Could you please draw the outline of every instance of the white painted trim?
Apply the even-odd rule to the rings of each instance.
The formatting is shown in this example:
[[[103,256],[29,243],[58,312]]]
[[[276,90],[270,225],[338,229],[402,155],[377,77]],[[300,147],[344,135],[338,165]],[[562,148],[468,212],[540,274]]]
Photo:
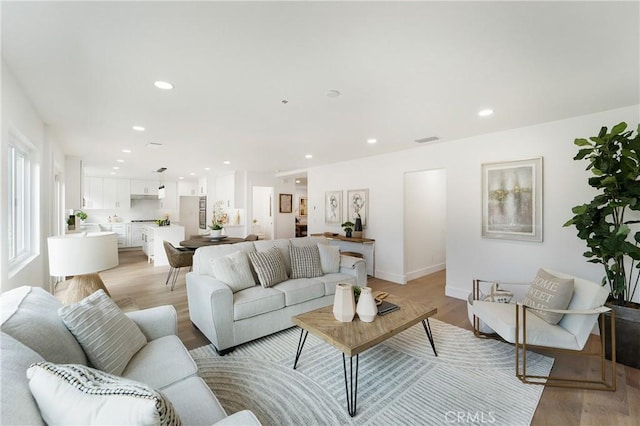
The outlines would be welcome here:
[[[433,265],[414,271],[407,273],[406,276],[408,281],[412,280],[434,273],[445,269],[447,264],[441,263],[439,264]]]
[[[376,269],[375,277],[384,280],[393,282],[397,284],[406,284],[407,282],[407,276],[403,274],[395,274],[383,271],[377,270]]]
[[[463,289],[446,284],[445,289],[445,295],[451,297],[453,297],[459,299],[465,300],[469,297],[468,296],[472,291],[472,286],[470,282],[469,284],[469,288],[467,289]]]

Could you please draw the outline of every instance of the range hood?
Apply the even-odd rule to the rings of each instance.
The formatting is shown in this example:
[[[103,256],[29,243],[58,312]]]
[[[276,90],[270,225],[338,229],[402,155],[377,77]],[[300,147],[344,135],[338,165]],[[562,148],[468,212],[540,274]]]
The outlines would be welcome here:
[[[158,200],[159,196],[158,195],[148,194],[131,194],[130,197],[131,200]]]

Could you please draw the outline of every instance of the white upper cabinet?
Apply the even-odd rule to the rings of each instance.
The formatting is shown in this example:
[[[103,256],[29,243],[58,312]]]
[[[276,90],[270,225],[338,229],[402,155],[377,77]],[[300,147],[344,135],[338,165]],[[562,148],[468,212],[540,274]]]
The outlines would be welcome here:
[[[131,205],[130,196],[130,188],[131,184],[129,179],[103,178],[103,209],[129,209]]]
[[[158,189],[159,185],[157,181],[141,180],[131,180],[131,187],[130,185],[132,195],[158,195]]]
[[[196,195],[202,196],[206,196],[207,194],[207,178],[205,177],[199,179],[198,188],[198,194]]]
[[[95,177],[85,177],[84,181],[83,196],[83,202],[82,209],[101,209],[103,205],[103,178]]]
[[[199,187],[198,183],[194,182],[189,182],[179,181],[177,185],[178,187],[178,196],[195,196],[206,195],[199,193]]]
[[[163,184],[165,188],[165,197],[162,199],[160,199],[160,208],[166,210],[172,210],[176,209],[178,204],[177,201],[178,197],[177,196],[177,186],[175,182],[165,182]]]

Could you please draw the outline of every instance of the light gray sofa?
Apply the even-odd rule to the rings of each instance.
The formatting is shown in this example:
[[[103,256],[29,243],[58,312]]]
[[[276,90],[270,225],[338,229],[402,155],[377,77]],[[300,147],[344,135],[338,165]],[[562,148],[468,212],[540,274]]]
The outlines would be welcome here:
[[[367,278],[364,259],[341,255],[339,272],[326,274],[320,277],[289,279],[272,287],[264,288],[259,284],[234,293],[227,284],[216,278],[211,265],[213,260],[238,251],[247,253],[255,251],[265,251],[275,246],[283,253],[288,277],[291,277],[291,266],[289,254],[291,245],[299,247],[320,244],[330,244],[324,236],[288,239],[264,240],[227,245],[208,246],[197,249],[193,258],[193,271],[186,275],[187,295],[191,321],[213,344],[220,355],[228,353],[236,346],[249,341],[292,327],[291,317],[309,311],[332,304],[337,283],[344,282],[359,286],[366,286]]]
[[[37,404],[30,391],[26,372],[30,365],[37,362],[46,361],[58,364],[76,364],[87,365],[87,357],[73,335],[67,329],[57,312],[62,305],[55,297],[39,287],[22,287],[0,294],[0,305],[2,318],[0,344],[2,386],[0,403],[1,409],[0,425],[45,425]],[[161,391],[171,402],[184,425],[253,425],[260,424],[251,411],[242,411],[228,417],[211,390],[197,374],[197,367],[187,350],[175,334],[177,329],[177,315],[173,306],[162,306],[126,314],[140,327],[148,343],[134,355],[123,372],[122,377],[141,382]]]

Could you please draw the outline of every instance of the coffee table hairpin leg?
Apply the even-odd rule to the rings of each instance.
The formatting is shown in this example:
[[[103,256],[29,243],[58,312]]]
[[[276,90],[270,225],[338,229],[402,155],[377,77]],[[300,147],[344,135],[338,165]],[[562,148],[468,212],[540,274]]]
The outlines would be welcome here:
[[[305,330],[301,328],[301,332],[298,345],[294,362],[293,369],[295,370],[297,366],[297,363],[299,359],[308,334],[308,331]]]
[[[356,416],[357,406],[357,397],[358,375],[359,355],[355,356],[356,360],[355,373],[355,383],[354,380],[353,361],[353,357],[350,357],[350,368],[349,379],[347,378],[346,359],[344,352],[342,355],[343,359],[343,364],[345,384],[348,414],[352,417]]]
[[[426,319],[421,321],[425,329],[428,338],[433,350],[435,356],[437,357],[437,353],[436,351],[434,342],[430,327],[429,321],[427,317]]]

